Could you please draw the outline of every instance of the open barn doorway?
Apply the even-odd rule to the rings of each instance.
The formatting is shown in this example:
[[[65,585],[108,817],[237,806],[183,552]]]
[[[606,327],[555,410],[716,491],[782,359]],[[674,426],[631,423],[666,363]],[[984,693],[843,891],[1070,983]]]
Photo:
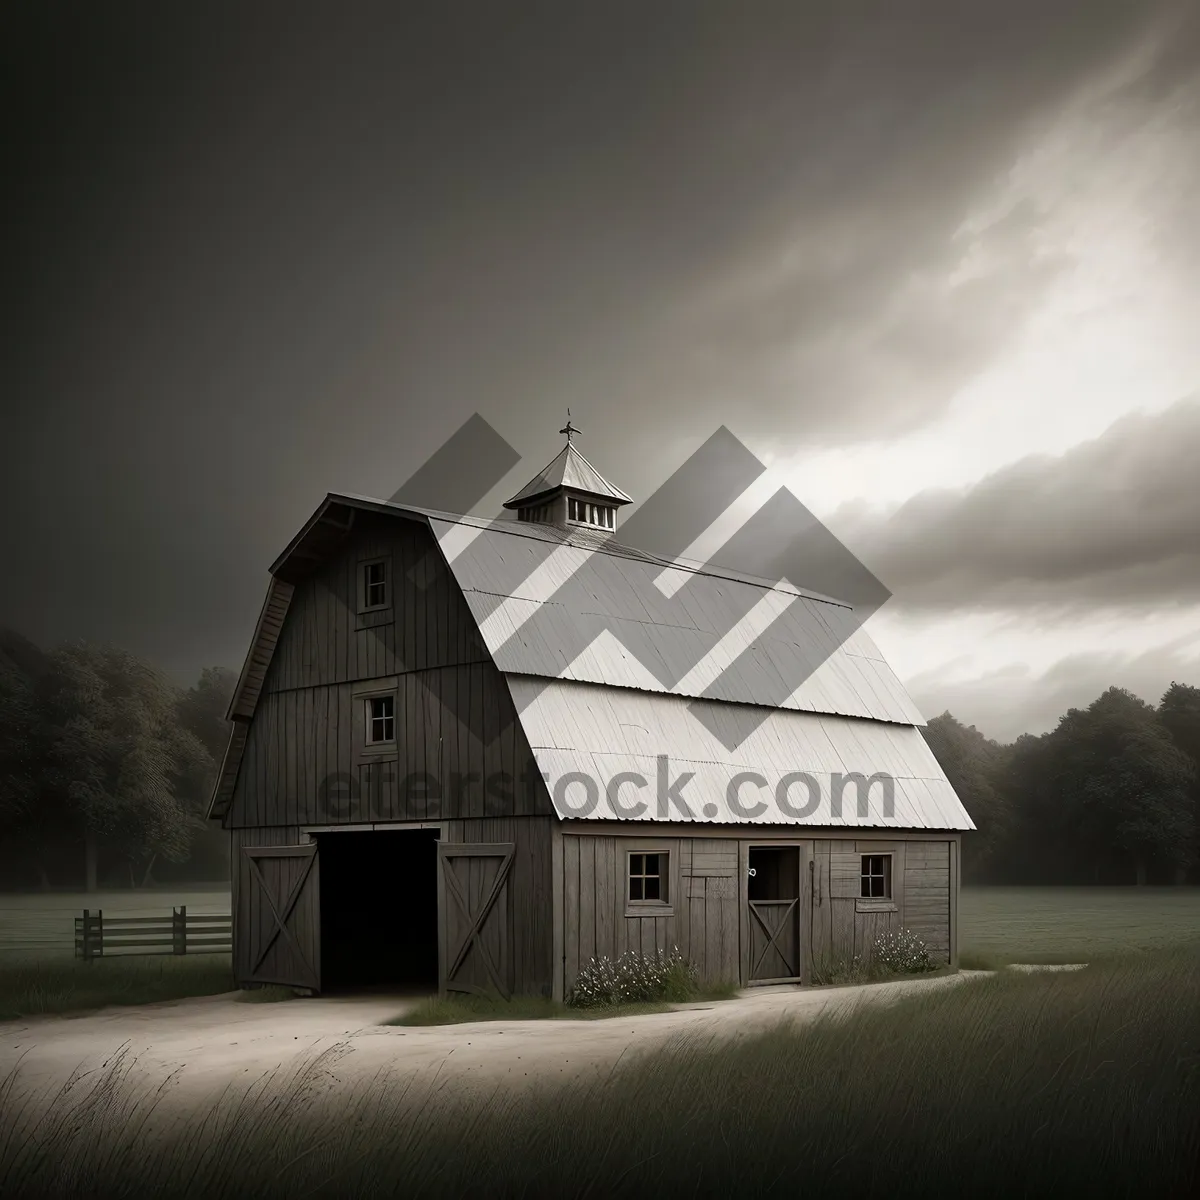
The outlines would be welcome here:
[[[318,833],[322,875],[321,904],[322,992],[381,990],[435,992],[438,986],[437,829],[338,832]]]

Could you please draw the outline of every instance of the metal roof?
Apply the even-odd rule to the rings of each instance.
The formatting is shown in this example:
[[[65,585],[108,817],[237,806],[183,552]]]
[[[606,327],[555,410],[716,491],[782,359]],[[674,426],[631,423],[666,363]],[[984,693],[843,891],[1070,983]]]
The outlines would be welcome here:
[[[572,489],[608,499],[617,505],[629,504],[633,498],[603,477],[600,473],[572,443],[568,442],[561,452],[532,480],[503,506],[508,508],[530,501],[560,488]]]
[[[558,531],[519,537],[497,523],[463,528],[463,521],[429,517],[431,527],[479,625],[489,651],[502,672],[616,685],[694,697],[923,725],[920,712],[847,605],[706,567],[678,566],[617,546],[558,537]],[[684,581],[669,594],[659,585],[664,574],[674,574]],[[531,526],[511,524],[522,533]]]
[[[563,819],[580,819],[957,830],[975,827],[917,727],[780,710],[767,713],[733,752],[697,717],[686,698],[591,684],[508,675],[506,680],[539,768],[545,774],[557,814]],[[885,774],[893,780],[891,813],[884,804],[885,785],[880,781],[866,791],[865,811],[860,811],[860,788],[852,781],[841,792],[840,814],[834,801],[838,776]],[[808,772],[816,786],[794,780],[778,800],[779,781],[797,772]],[[666,786],[690,772],[692,776],[676,792],[682,803],[664,802]],[[736,719],[734,706],[711,702],[715,720]],[[742,772],[755,772],[759,780],[733,781]]]
[[[782,582],[774,583],[701,563],[667,560],[618,544],[604,531],[464,516],[343,493],[330,493],[270,569],[274,578],[237,693],[238,724],[253,718],[258,688],[253,682],[267,669],[287,606],[285,593],[348,536],[356,509],[427,523],[465,597],[494,661],[507,678],[537,758],[553,780],[569,770],[585,770],[608,779],[621,770],[654,770],[661,747],[670,747],[673,763],[701,764],[696,783],[705,796],[692,819],[754,823],[728,805],[728,781],[741,769],[782,772],[810,770],[889,772],[895,780],[895,813],[886,826],[951,829],[974,828],[917,728],[924,720],[848,605]],[[245,732],[235,729],[209,813],[223,816],[238,773]],[[725,723],[758,726],[744,740],[718,737]],[[857,825],[854,789],[850,789],[840,822]],[[629,742],[629,729],[643,729],[650,740]],[[687,709],[702,701],[705,721]],[[806,824],[839,824],[814,815]],[[786,811],[772,820],[788,823]]]

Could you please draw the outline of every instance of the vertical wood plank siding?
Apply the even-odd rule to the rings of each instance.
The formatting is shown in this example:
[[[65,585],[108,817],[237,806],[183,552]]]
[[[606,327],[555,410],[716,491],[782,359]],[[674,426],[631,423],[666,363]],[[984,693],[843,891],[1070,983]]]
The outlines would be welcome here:
[[[562,990],[568,993],[582,968],[593,958],[614,958],[629,950],[646,954],[677,948],[695,963],[703,979],[710,981],[737,981],[739,940],[738,842],[728,839],[680,838],[654,839],[652,844],[643,838],[563,834],[561,891],[563,915]],[[627,916],[627,856],[630,850],[663,849],[669,853],[668,914],[661,916]]]
[[[555,983],[567,993],[591,957],[615,957],[628,949],[649,953],[676,947],[694,962],[705,981],[746,981],[746,870],[749,845],[803,841],[791,833],[746,837],[657,837],[652,844],[671,853],[671,914],[660,917],[626,916],[627,853],[652,846],[645,837],[563,833],[558,901],[564,914],[560,980]],[[953,888],[950,841],[848,839],[814,838],[800,860],[801,927],[803,974],[809,977],[814,965],[871,956],[876,936],[907,926],[925,940],[935,961],[950,962]],[[892,909],[859,912],[861,855],[884,852],[893,855]]]
[[[295,585],[249,730],[226,824],[228,828],[550,814],[549,799],[531,767],[533,760],[507,690],[483,644],[474,621],[427,528],[414,523],[364,518],[332,561]],[[354,739],[355,687],[382,678],[396,681],[396,756],[356,762]],[[358,614],[358,564],[375,556],[391,564],[392,607],[382,613]],[[435,776],[434,788],[414,776]]]
[[[307,840],[296,826],[274,826],[257,828],[239,828],[231,831],[231,895],[233,964],[235,977],[240,981],[248,980],[252,965],[250,960],[251,948],[272,923],[270,910],[259,889],[251,886],[250,866],[242,852],[243,847],[297,845]],[[315,905],[306,903],[303,897],[293,915],[291,924],[311,934],[319,929],[320,914]]]
[[[508,881],[512,920],[510,932],[514,990],[517,994],[550,996],[552,989],[553,908],[551,878],[553,817],[487,817],[451,820],[446,823],[445,841],[453,843],[512,843],[516,847]]]

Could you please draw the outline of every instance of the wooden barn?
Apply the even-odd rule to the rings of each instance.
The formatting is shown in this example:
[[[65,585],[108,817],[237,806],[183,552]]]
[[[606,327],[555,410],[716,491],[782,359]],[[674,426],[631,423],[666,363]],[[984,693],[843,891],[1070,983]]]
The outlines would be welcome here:
[[[591,466],[569,438],[561,454],[507,505],[516,519],[494,522],[335,493],[327,496],[276,562],[229,714],[234,727],[209,812],[232,836],[235,971],[240,984],[278,983],[319,992],[376,985],[564,996],[590,958],[678,947],[709,981],[806,982],[817,965],[869,953],[878,933],[903,927],[919,933],[939,960],[956,965],[960,832],[974,827],[922,737],[920,714],[874,646],[841,603],[707,566],[673,566],[619,544],[617,515],[629,498]],[[780,679],[803,680],[790,695]]]

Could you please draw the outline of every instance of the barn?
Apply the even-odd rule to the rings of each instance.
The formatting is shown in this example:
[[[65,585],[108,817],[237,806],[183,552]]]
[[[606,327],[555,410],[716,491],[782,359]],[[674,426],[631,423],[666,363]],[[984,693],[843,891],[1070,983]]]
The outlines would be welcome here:
[[[235,972],[241,985],[280,983],[316,993],[376,986],[564,997],[591,958],[678,947],[710,982],[806,982],[822,964],[869,954],[878,934],[903,927],[921,934],[940,962],[957,965],[960,833],[974,827],[921,735],[922,716],[864,631],[851,629],[847,604],[701,564],[669,564],[620,543],[617,517],[630,498],[586,460],[569,433],[563,451],[505,506],[514,519],[491,521],[345,494],[328,494],[277,560],[229,712],[233,729],[208,812],[232,837]]]

